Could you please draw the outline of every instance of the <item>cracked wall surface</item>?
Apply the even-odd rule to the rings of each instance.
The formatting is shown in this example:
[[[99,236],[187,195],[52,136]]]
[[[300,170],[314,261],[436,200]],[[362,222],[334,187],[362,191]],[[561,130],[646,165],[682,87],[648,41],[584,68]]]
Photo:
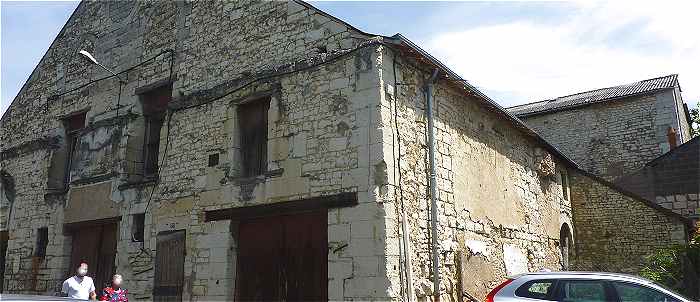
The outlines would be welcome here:
[[[65,224],[117,217],[120,221],[115,264],[134,300],[151,300],[156,236],[161,231],[186,230],[185,282],[182,294],[185,300],[231,300],[235,281],[236,223],[228,221],[204,222],[204,211],[281,202],[346,192],[357,192],[359,206],[328,210],[329,298],[334,300],[389,297],[384,261],[384,205],[375,201],[374,189],[382,178],[381,140],[376,135],[379,93],[376,47],[368,36],[297,2],[82,2],[2,119],[2,167],[15,181],[13,214],[8,215],[3,197],[2,228],[10,231],[5,283],[5,292],[56,294],[63,279],[71,273],[69,266],[72,240]],[[241,178],[236,110],[237,104],[261,97],[270,97],[267,174],[253,178]],[[172,101],[161,136],[160,166],[158,182],[140,175],[143,162],[138,145],[143,139],[143,119],[139,93],[163,83],[172,83]],[[61,118],[76,112],[86,112],[86,126],[79,134],[79,141],[66,192],[47,185],[52,159],[67,144]],[[108,74],[84,62],[76,51],[86,49],[105,65],[118,72],[125,82],[121,87],[115,78],[100,79]],[[34,257],[37,228],[48,227],[49,239],[46,257]],[[134,214],[145,213],[145,243],[131,241]],[[208,166],[208,157],[218,153],[219,164]],[[3,196],[7,196],[7,186],[3,185]]]
[[[234,220],[206,221],[206,213],[356,192],[357,206],[328,209],[328,293],[331,300],[396,300],[410,295],[423,302],[432,299],[425,99],[421,89],[428,75],[410,55],[400,55],[379,37],[371,37],[300,3],[250,1],[222,2],[85,2],[81,3],[2,119],[2,230],[10,231],[4,288],[7,292],[55,294],[69,271],[72,237],[68,227],[101,219],[117,220],[119,228],[115,264],[134,300],[152,300],[157,234],[177,230],[186,231],[185,246],[183,299],[192,301],[231,300],[235,289],[238,222]],[[508,275],[526,271],[566,268],[559,245],[562,225],[572,227],[572,209],[561,180],[571,168],[499,114],[448,81],[439,81],[435,89],[440,268],[442,277],[441,297],[455,301],[464,295],[482,297]],[[242,175],[238,106],[262,98],[268,99],[267,172],[247,178]],[[171,101],[161,130],[158,177],[143,175],[143,147],[145,120],[141,103],[144,92],[171,84]],[[53,186],[67,141],[62,118],[85,111],[86,125],[81,129],[67,189]],[[88,49],[105,65],[120,72],[124,85],[78,57],[79,49]],[[50,236],[45,257],[34,257],[37,229],[46,226]],[[145,242],[132,242],[131,233],[136,214],[145,214]],[[413,280],[410,289],[405,285],[408,275]]]
[[[564,224],[572,226],[570,202],[564,199],[559,174],[542,175],[538,170],[547,151],[516,128],[502,117],[484,107],[476,97],[466,97],[461,89],[444,80],[439,80],[435,89],[435,121],[439,227],[438,240],[441,268],[441,296],[444,301],[456,301],[467,295],[481,299],[495,286],[499,284],[509,275],[543,269],[559,270],[563,268],[561,253],[558,245],[560,229]],[[390,189],[386,193],[386,199],[406,211],[413,285],[409,292],[420,301],[431,301],[433,292],[430,244],[430,205],[428,181],[429,174],[425,98],[422,88],[430,73],[416,68],[416,63],[389,50],[385,50],[382,62],[383,87],[382,130],[386,142],[387,156],[394,159],[387,162]],[[395,233],[397,246],[401,237],[400,212],[395,217],[387,217],[387,233]],[[555,159],[549,165],[558,172],[568,171],[566,165]],[[393,258],[398,262],[403,256],[396,254]],[[399,132],[391,131],[396,124]]]

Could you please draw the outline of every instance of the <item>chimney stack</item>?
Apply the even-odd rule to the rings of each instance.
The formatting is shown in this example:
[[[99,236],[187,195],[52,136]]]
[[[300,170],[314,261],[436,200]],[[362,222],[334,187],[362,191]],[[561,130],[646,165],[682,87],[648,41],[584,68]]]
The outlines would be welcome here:
[[[675,129],[671,127],[669,127],[667,131],[667,137],[670,148],[671,149],[673,149],[677,147],[677,138]]]

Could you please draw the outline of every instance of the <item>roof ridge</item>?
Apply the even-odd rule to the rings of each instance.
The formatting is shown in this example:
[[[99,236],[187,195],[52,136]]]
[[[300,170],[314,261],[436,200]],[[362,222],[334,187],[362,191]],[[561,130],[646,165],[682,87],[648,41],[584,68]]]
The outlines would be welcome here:
[[[510,107],[506,107],[506,109],[513,109],[519,107],[521,107],[534,104],[546,102],[551,101],[551,99],[544,99],[546,100],[535,101],[527,103],[511,106]]]
[[[596,103],[628,97],[636,95],[652,93],[663,90],[679,87],[678,74],[675,73],[662,76],[640,80],[639,81],[585,91],[575,93],[562,96],[553,99],[543,100],[514,106],[507,108],[519,116],[534,115],[546,112],[551,112],[564,110]]]
[[[553,99],[547,100],[550,101],[557,100],[563,98],[576,95],[604,90],[609,89],[621,87],[627,87],[639,84],[645,82],[662,79],[665,78],[673,77],[677,77],[678,74],[668,74],[670,75],[661,76],[653,78],[645,79],[634,82],[627,83],[601,88],[589,90],[562,96],[557,97]]]

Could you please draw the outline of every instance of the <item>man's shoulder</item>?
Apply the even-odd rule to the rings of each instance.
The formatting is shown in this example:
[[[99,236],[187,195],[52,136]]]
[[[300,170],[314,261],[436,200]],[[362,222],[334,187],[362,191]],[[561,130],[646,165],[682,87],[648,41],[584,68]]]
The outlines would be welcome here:
[[[93,282],[93,279],[91,277],[87,276],[83,277],[86,278],[84,279],[90,282]]]

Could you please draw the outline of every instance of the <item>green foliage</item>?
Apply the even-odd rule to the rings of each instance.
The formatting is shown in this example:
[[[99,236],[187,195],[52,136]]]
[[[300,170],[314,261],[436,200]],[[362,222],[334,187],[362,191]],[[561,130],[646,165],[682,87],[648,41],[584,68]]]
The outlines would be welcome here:
[[[690,123],[691,127],[690,132],[691,130],[691,136],[695,137],[696,136],[700,136],[700,102],[698,102],[695,108],[690,108],[689,111],[691,119]]]
[[[645,266],[640,273],[642,277],[649,279],[658,283],[663,284],[671,288],[680,288],[682,285],[683,273],[681,265],[681,259],[685,246],[673,246],[673,247],[662,249],[656,252],[654,255],[647,257]]]
[[[640,273],[641,276],[666,286],[680,293],[694,298],[698,293],[689,291],[684,285],[684,279],[685,277],[683,263],[686,263],[691,267],[686,269],[694,270],[696,276],[700,275],[700,233],[696,233],[692,241],[685,245],[678,245],[662,249],[645,259],[645,265]]]

